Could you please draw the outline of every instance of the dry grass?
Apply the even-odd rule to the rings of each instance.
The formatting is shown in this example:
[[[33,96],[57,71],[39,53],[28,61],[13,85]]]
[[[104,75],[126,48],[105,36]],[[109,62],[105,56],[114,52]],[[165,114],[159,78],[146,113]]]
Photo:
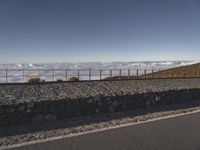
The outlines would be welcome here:
[[[162,78],[182,77],[199,77],[200,75],[200,63],[199,63],[197,64],[196,64],[185,66],[178,67],[165,70],[152,73],[146,75],[146,77]]]
[[[112,80],[129,79],[146,78],[177,78],[181,77],[179,78],[188,77],[200,77],[200,63],[196,64],[185,66],[178,67],[165,70],[152,72],[145,75],[144,74],[137,77],[138,76],[115,76],[106,78],[103,80]]]
[[[73,76],[69,78],[68,81],[79,81],[79,79],[77,77]]]

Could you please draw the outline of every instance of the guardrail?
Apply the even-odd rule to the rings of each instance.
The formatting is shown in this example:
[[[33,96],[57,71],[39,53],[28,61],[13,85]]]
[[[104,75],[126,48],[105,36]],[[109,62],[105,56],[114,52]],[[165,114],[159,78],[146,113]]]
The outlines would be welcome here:
[[[157,78],[171,78],[184,77],[188,78],[193,77],[200,77],[200,70],[183,71],[156,69],[0,69],[0,83],[20,83],[27,82],[32,78],[40,78],[40,81],[69,81],[70,77],[75,77],[79,80],[111,80],[130,79],[137,79],[144,78],[142,79]]]

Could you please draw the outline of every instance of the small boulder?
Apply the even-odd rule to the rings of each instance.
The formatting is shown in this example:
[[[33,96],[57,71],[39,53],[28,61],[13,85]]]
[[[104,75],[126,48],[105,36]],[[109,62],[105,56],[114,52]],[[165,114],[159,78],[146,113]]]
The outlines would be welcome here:
[[[57,117],[54,115],[52,114],[48,114],[44,116],[44,120],[48,121],[52,121],[57,120]]]

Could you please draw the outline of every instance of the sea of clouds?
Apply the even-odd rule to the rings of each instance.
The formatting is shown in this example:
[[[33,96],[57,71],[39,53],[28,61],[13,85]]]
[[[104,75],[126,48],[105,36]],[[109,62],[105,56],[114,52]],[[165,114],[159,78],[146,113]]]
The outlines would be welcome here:
[[[113,69],[112,73],[114,77],[114,75],[118,75],[119,73],[119,69],[122,69],[122,75],[127,75],[128,73],[128,69],[131,69],[133,75],[134,74],[136,69],[139,69],[139,74],[142,74],[144,69],[147,69],[147,73],[152,71],[152,69],[157,70],[162,70],[180,66],[193,64],[199,62],[195,61],[146,61],[138,62],[134,61],[136,62],[88,62],[66,63],[27,63],[5,64],[0,64],[0,83],[10,82],[24,82],[28,80],[28,78],[34,77],[38,76],[44,80],[49,81],[55,81],[59,79],[66,80],[68,77],[73,76],[80,76],[80,79],[84,80],[88,80],[89,78],[89,72],[87,71],[91,70],[91,80],[96,80],[100,79],[99,75],[100,71],[101,68],[102,70],[102,78],[108,77],[110,74],[110,69]],[[77,71],[79,68],[79,74]],[[67,68],[67,72],[66,74],[66,70]]]

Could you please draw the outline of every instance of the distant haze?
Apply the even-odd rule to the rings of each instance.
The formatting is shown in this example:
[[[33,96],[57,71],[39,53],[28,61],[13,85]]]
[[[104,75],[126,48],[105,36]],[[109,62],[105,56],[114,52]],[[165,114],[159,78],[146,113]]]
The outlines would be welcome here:
[[[145,61],[178,60],[182,61],[187,60],[199,60],[200,56],[200,0],[0,0],[0,63],[20,63],[27,62],[31,63],[52,62],[80,62],[103,61]]]
[[[5,64],[0,64],[0,70],[5,71],[5,69],[34,69],[42,69],[40,70],[47,69],[166,69],[180,66],[194,64],[194,63],[198,63],[200,62],[186,61],[148,61],[140,62],[142,61],[136,62],[132,62],[134,61],[130,62],[80,62],[74,63],[70,62],[66,63],[27,63]]]
[[[47,81],[51,81],[52,79],[52,74],[58,79],[66,80],[66,72],[65,68],[68,71],[67,76],[78,76],[77,73],[78,69],[80,69],[79,75],[80,75],[82,80],[84,79],[88,80],[89,69],[91,69],[91,73],[93,77],[92,79],[98,79],[99,81],[100,69],[102,69],[102,73],[104,77],[108,77],[110,73],[110,69],[114,69],[112,71],[113,75],[118,75],[119,73],[119,69],[123,69],[121,70],[122,75],[128,75],[128,69],[130,69],[133,75],[133,73],[135,74],[137,69],[139,69],[139,74],[143,74],[144,73],[144,69],[146,69],[146,73],[151,73],[153,68],[154,71],[163,70],[180,66],[194,64],[192,63],[197,63],[199,62],[177,61],[148,61],[146,62],[93,62],[71,63],[33,63],[35,64],[30,63],[26,63],[6,64],[0,64],[0,83],[5,83],[6,79],[5,75],[7,74],[9,77],[7,78],[9,83],[10,82],[23,82],[25,78],[24,79],[23,75],[27,76],[34,75],[40,75],[41,78],[46,80]],[[51,72],[54,71],[54,73]]]

